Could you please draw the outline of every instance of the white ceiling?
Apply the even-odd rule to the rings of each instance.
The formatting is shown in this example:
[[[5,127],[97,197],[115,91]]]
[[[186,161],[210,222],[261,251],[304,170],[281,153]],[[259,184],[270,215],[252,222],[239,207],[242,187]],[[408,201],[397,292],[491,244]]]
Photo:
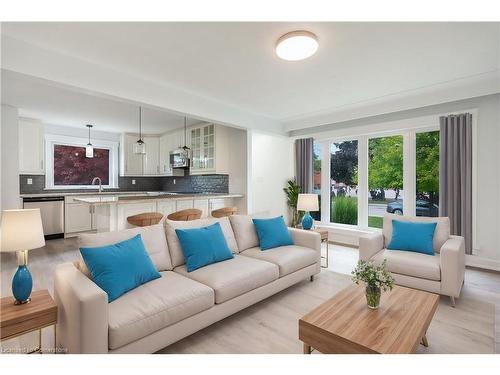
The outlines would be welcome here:
[[[47,82],[8,71],[2,71],[2,103],[17,107],[21,117],[36,119],[48,124],[85,128],[85,124],[93,124],[97,130],[116,132],[138,132],[139,108],[136,104],[125,102],[88,94],[52,85]],[[183,126],[185,120],[182,116],[165,111],[143,107],[142,114],[142,129],[145,134],[160,134]],[[188,126],[200,121],[188,118],[187,122]]]
[[[6,35],[54,51],[149,80],[171,86],[285,123],[294,119],[356,105],[383,98],[468,78],[499,70],[499,23],[244,23],[3,23],[2,32]],[[307,60],[296,62],[281,61],[274,53],[275,42],[283,33],[302,28],[314,32],[318,37],[320,46],[317,53]]]

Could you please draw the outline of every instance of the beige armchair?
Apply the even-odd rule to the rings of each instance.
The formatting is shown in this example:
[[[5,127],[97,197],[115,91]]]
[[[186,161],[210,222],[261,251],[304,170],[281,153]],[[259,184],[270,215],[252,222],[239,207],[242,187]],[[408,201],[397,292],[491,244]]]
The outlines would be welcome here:
[[[464,280],[465,266],[465,243],[463,237],[450,235],[450,225],[449,218],[445,217],[434,218],[401,216],[390,214],[385,214],[383,222],[383,231],[361,237],[359,241],[359,259],[372,261],[378,265],[387,258],[387,267],[396,279],[396,284],[449,296],[453,307],[455,306],[455,298],[459,297]],[[392,219],[404,221],[425,222],[437,222],[433,240],[434,256],[406,251],[390,250],[385,249],[392,237]]]

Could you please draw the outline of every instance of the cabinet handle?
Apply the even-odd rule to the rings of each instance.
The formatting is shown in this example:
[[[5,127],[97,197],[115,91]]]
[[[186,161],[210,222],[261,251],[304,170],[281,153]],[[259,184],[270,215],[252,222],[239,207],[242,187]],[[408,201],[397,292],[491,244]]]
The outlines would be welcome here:
[[[42,171],[44,167],[43,166],[43,160],[44,159],[40,160],[40,165]]]
[[[160,167],[161,166],[157,165],[157,173],[160,173]]]

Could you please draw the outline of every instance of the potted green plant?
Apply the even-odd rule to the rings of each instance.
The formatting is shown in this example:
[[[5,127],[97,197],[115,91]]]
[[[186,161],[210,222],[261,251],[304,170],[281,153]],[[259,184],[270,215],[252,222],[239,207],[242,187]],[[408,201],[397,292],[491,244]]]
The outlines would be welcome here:
[[[356,268],[352,272],[352,280],[357,284],[364,282],[365,286],[366,298],[368,307],[372,309],[378,309],[380,302],[381,292],[383,291],[392,290],[395,280],[391,273],[386,268],[387,261],[385,258],[381,265],[376,265],[371,262],[368,262],[363,260],[359,260]]]
[[[301,191],[301,187],[293,180],[287,181],[287,186],[283,190],[287,197],[287,205],[291,208],[292,212],[291,221],[291,227],[295,227],[300,221],[301,217],[300,213],[297,210],[297,206],[298,196]]]

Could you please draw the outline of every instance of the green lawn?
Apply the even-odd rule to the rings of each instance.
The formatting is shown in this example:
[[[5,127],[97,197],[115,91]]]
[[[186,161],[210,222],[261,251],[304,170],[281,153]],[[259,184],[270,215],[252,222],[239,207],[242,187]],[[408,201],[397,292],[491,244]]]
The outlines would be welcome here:
[[[369,216],[368,219],[368,226],[374,228],[380,228],[380,230],[383,226],[383,218],[381,217]]]

